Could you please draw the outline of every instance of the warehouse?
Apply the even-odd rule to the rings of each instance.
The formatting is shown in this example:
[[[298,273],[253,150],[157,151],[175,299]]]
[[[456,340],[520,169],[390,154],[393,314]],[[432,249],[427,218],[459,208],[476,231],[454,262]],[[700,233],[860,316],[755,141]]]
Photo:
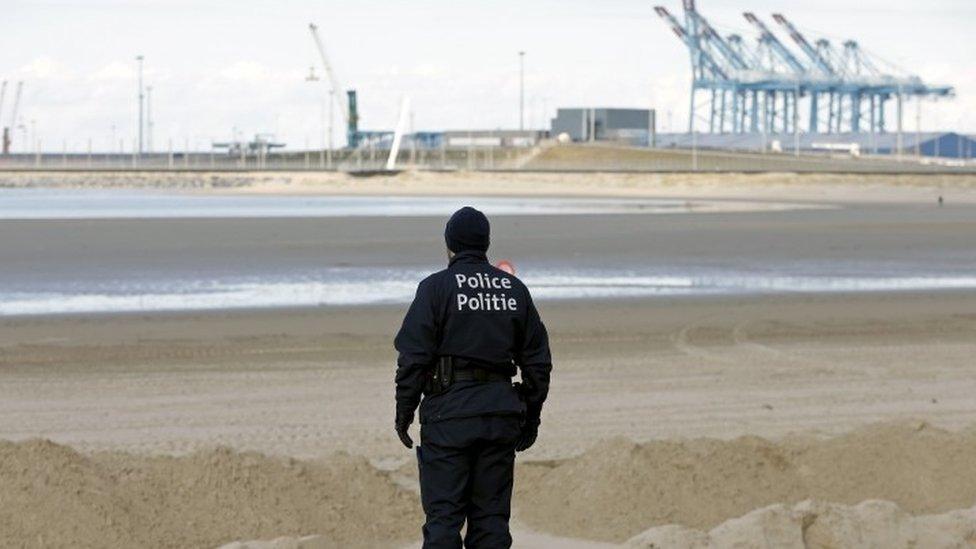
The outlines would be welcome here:
[[[558,139],[564,134],[563,138],[574,142],[591,141],[610,141],[625,142],[636,145],[655,145],[655,111],[650,109],[608,108],[558,108],[556,117],[551,120],[551,135]]]

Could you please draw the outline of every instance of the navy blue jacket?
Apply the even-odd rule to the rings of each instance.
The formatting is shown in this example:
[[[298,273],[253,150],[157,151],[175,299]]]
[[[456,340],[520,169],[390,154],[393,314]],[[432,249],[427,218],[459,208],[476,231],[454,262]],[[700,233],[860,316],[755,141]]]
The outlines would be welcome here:
[[[539,423],[542,406],[548,394],[551,360],[547,333],[525,285],[517,278],[491,265],[483,251],[465,250],[453,256],[447,269],[434,273],[422,281],[395,340],[395,348],[399,353],[396,377],[397,411],[411,418],[419,402],[421,424],[453,418],[502,414],[525,414],[528,422]],[[421,399],[426,377],[440,356],[453,356],[477,362],[481,366],[511,375],[520,369],[523,387],[522,400],[509,382],[458,381],[446,392]]]

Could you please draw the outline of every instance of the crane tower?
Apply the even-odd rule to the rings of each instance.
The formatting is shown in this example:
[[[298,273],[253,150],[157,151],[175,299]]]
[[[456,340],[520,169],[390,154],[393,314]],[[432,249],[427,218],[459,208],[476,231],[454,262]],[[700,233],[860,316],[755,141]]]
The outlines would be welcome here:
[[[17,128],[18,113],[19,105],[22,93],[23,81],[18,81],[14,97],[14,102],[9,125],[3,127],[2,144],[2,152],[5,156],[10,153],[10,147],[12,143],[13,135]],[[5,94],[6,88],[6,82],[4,82],[0,91],[0,107],[2,107],[2,99]],[[0,109],[0,123],[2,123],[2,109]]]
[[[310,22],[309,29],[318,52],[325,72],[327,76],[334,100],[338,104],[340,113],[347,128],[347,146],[354,147],[358,145],[360,134],[358,128],[358,117],[357,95],[354,89],[345,90],[345,96],[343,92],[343,87],[340,83],[330,62],[316,25]]]

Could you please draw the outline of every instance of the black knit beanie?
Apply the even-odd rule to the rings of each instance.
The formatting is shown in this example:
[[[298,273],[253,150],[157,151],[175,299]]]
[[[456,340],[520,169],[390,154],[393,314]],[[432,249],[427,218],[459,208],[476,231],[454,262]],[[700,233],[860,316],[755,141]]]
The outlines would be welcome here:
[[[490,243],[490,226],[487,217],[481,212],[467,205],[455,212],[447,222],[445,230],[445,239],[448,249],[455,253],[467,250],[487,251]]]

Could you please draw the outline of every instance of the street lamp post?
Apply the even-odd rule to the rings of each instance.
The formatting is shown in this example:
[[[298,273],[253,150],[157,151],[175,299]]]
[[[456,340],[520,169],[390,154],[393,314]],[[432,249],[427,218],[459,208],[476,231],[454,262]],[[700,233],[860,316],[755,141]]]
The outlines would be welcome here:
[[[902,87],[900,83],[898,86],[897,101],[897,135],[896,140],[897,160],[901,161],[903,152],[903,102]]]
[[[520,114],[519,129],[524,131],[524,63],[525,51],[519,51],[520,73],[520,103],[519,112]]]
[[[794,156],[799,158],[800,152],[799,113],[798,115],[798,110],[800,95],[800,87],[799,78],[795,82],[795,88],[793,100],[793,106],[792,119],[794,138]]]
[[[334,110],[335,100],[334,98],[335,90],[330,88],[329,95],[329,112],[328,135],[328,144],[327,167],[331,169],[333,161],[332,157],[333,153],[333,136]]]
[[[331,125],[331,109],[329,112],[330,121],[328,127],[328,135],[325,135],[326,129],[326,106],[323,101],[321,108],[320,120],[322,136],[322,146],[324,150],[327,146],[329,151],[321,151],[319,156],[320,158],[320,168],[325,166],[326,160],[324,155],[328,154],[329,165],[331,162],[331,136],[332,132]],[[314,67],[310,67],[309,73],[305,80],[312,83],[318,82],[321,79],[314,73]],[[331,89],[329,97],[331,100],[332,94]]]
[[[153,153],[153,128],[152,111],[151,107],[152,103],[152,86],[146,86],[146,100],[145,104],[146,116],[146,149],[149,154]]]
[[[143,76],[143,63],[144,59],[143,55],[139,55],[135,58],[138,64],[138,123],[138,153],[141,155],[143,151],[143,121],[144,111],[143,113],[144,103]]]

